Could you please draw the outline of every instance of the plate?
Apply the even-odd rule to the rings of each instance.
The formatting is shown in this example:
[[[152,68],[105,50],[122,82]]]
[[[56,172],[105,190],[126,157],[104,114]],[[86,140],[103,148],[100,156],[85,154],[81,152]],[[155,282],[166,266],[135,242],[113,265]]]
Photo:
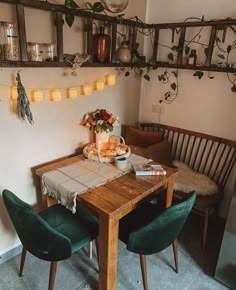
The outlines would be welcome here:
[[[114,162],[116,158],[121,157],[129,158],[127,157],[129,157],[131,153],[131,148],[126,145],[122,144],[111,150],[110,149],[104,150],[100,152],[97,150],[96,145],[95,143],[91,143],[84,147],[83,151],[83,155],[87,158],[94,161],[101,162],[110,163]],[[111,157],[103,156],[101,155],[106,153],[107,151],[108,155],[110,153],[119,152],[115,155]],[[123,154],[120,149],[121,148],[126,148],[125,152]]]

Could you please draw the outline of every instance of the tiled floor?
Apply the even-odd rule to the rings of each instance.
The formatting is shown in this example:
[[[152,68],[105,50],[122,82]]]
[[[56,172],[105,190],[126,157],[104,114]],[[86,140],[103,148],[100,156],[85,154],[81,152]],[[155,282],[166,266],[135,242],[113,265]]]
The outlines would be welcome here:
[[[173,267],[174,263],[172,251],[172,246],[158,254],[147,257],[148,278],[149,290],[215,290],[222,290],[229,289],[214,279],[213,277],[221,240],[223,229],[223,224],[215,220],[210,226],[208,245],[208,249],[204,252],[201,247],[200,236],[202,228],[202,219],[193,213],[189,218],[179,238],[179,260],[180,272],[176,274]],[[57,275],[54,290],[96,290],[98,281],[98,267],[95,252],[93,260],[89,260],[86,254],[86,248],[75,254],[68,260],[64,261],[58,263]],[[24,274],[23,278],[19,278],[17,272],[19,268],[20,256],[14,258],[4,264],[0,265],[0,290],[46,290],[48,285],[49,263],[38,259],[28,254],[26,260]],[[120,242],[119,247],[118,278],[117,290],[143,290],[138,256],[127,251],[124,244]]]

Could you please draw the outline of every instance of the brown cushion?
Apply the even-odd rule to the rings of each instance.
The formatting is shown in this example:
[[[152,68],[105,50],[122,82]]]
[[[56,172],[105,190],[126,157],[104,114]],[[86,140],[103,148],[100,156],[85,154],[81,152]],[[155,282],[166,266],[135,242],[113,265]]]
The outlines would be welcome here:
[[[147,147],[147,148],[140,147],[138,146],[130,145],[131,152],[138,155],[143,157],[152,159],[152,160],[168,166],[172,166],[171,155],[171,147],[169,143],[165,138],[164,140],[160,142]]]
[[[156,144],[154,144],[152,145],[147,148],[148,152],[148,155],[152,160],[168,166],[172,166],[171,155],[171,146],[168,141],[169,140],[164,139],[164,140]]]
[[[125,141],[127,145],[133,145],[141,147],[147,147],[154,144],[159,142],[163,140],[163,132],[154,132],[144,131],[137,128],[128,126],[126,129],[126,136]]]

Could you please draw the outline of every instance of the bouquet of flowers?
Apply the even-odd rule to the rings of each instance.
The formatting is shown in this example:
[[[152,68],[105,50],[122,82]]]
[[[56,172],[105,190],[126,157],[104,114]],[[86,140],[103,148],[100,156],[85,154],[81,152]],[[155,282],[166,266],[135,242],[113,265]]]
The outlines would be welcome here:
[[[115,126],[119,125],[119,118],[111,113],[105,109],[97,109],[96,111],[88,113],[84,116],[82,121],[81,124],[82,125],[87,127],[91,130],[95,130],[93,131],[97,133],[106,132],[111,132]]]

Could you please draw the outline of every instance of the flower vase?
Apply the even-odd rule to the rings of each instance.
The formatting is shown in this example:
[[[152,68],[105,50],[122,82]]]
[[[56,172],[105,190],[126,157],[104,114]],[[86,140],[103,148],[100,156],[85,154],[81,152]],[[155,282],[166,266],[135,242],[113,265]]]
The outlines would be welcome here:
[[[96,147],[98,151],[102,150],[106,150],[108,147],[108,143],[110,135],[110,133],[105,131],[101,132],[95,133],[96,139]]]

